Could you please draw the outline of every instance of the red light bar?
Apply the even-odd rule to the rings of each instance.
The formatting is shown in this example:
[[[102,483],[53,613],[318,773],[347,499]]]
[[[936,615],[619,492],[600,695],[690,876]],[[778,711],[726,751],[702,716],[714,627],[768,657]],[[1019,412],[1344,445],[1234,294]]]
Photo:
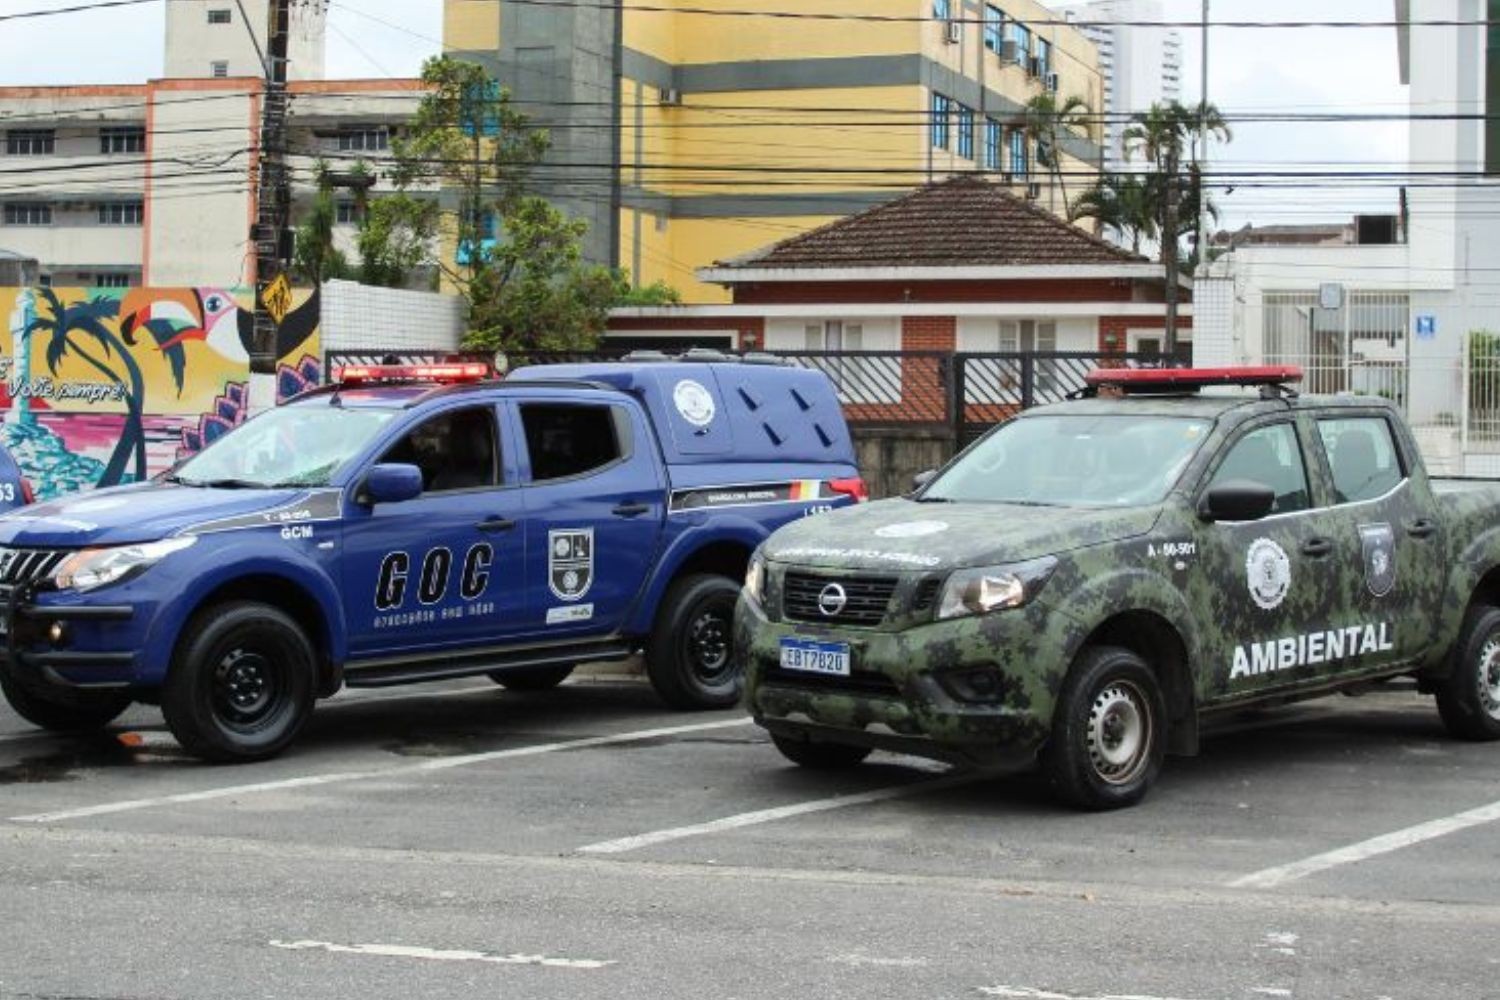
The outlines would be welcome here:
[[[1086,384],[1093,387],[1114,386],[1126,391],[1133,389],[1148,391],[1152,389],[1191,388],[1220,385],[1257,386],[1301,382],[1303,371],[1297,366],[1247,366],[1235,367],[1188,369],[1153,369],[1099,368],[1085,375]]]
[[[340,367],[334,371],[334,382],[346,385],[355,385],[364,383],[397,381],[412,382],[428,382],[440,384],[454,384],[481,381],[493,375],[489,365],[481,362],[410,365],[361,365]]]

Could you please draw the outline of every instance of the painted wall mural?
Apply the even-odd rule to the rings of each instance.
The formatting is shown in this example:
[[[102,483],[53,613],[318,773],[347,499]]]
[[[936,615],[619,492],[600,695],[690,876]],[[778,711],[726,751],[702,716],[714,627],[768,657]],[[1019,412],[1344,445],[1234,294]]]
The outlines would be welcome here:
[[[247,418],[253,291],[200,288],[83,289],[85,288],[0,288],[0,318],[9,318],[0,332],[0,442],[16,457],[41,500],[76,490],[142,481],[211,443]],[[318,383],[321,376],[319,291],[299,291],[277,329],[277,398],[279,402]]]

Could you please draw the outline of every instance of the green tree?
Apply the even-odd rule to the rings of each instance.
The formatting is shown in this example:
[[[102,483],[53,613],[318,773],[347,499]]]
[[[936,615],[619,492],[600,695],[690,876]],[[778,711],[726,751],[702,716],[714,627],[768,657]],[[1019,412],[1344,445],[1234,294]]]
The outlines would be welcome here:
[[[350,277],[350,269],[346,259],[336,246],[334,236],[337,219],[337,206],[328,168],[321,162],[317,168],[318,186],[312,205],[302,224],[295,231],[293,270],[294,277],[303,282],[319,285],[328,280]]]
[[[362,211],[356,243],[359,260],[358,276],[361,283],[402,289],[408,286],[413,272],[433,262],[433,249],[440,226],[441,210],[437,200],[399,192],[370,200]]]
[[[1077,133],[1088,134],[1090,110],[1086,101],[1075,95],[1060,101],[1054,93],[1045,92],[1034,96],[1025,104],[1022,114],[1022,128],[1027,142],[1036,144],[1038,163],[1047,169],[1061,195],[1064,215],[1071,215],[1065,178],[1062,168],[1061,145],[1064,139]]]
[[[1103,230],[1115,233],[1121,240],[1128,240],[1134,253],[1140,254],[1142,242],[1156,239],[1159,234],[1157,215],[1156,194],[1152,189],[1151,179],[1141,174],[1104,174],[1094,186],[1081,193],[1070,206],[1070,221],[1088,218],[1095,220]]]

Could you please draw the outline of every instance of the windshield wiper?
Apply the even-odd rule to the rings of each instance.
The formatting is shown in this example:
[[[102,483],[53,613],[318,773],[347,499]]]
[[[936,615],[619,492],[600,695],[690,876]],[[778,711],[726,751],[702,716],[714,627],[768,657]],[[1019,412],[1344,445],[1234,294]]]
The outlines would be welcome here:
[[[919,503],[955,503],[953,499],[945,497],[940,497],[925,496],[915,499]]]
[[[261,482],[237,478],[223,478],[203,481],[184,481],[185,485],[214,489],[263,489],[268,487]]]

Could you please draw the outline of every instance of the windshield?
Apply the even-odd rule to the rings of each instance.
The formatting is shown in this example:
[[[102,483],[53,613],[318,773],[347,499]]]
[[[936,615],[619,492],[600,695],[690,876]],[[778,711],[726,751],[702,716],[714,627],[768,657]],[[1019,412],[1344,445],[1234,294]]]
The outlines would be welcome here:
[[[395,410],[300,405],[269,410],[222,437],[210,447],[178,467],[167,480],[188,485],[227,488],[256,488],[327,485],[334,474],[360,451],[400,412]]]
[[[1169,417],[1067,416],[1024,417],[1001,426],[939,476],[919,498],[925,502],[960,501],[997,502],[1059,506],[1121,507],[1161,502],[1209,432],[1209,421]]]

